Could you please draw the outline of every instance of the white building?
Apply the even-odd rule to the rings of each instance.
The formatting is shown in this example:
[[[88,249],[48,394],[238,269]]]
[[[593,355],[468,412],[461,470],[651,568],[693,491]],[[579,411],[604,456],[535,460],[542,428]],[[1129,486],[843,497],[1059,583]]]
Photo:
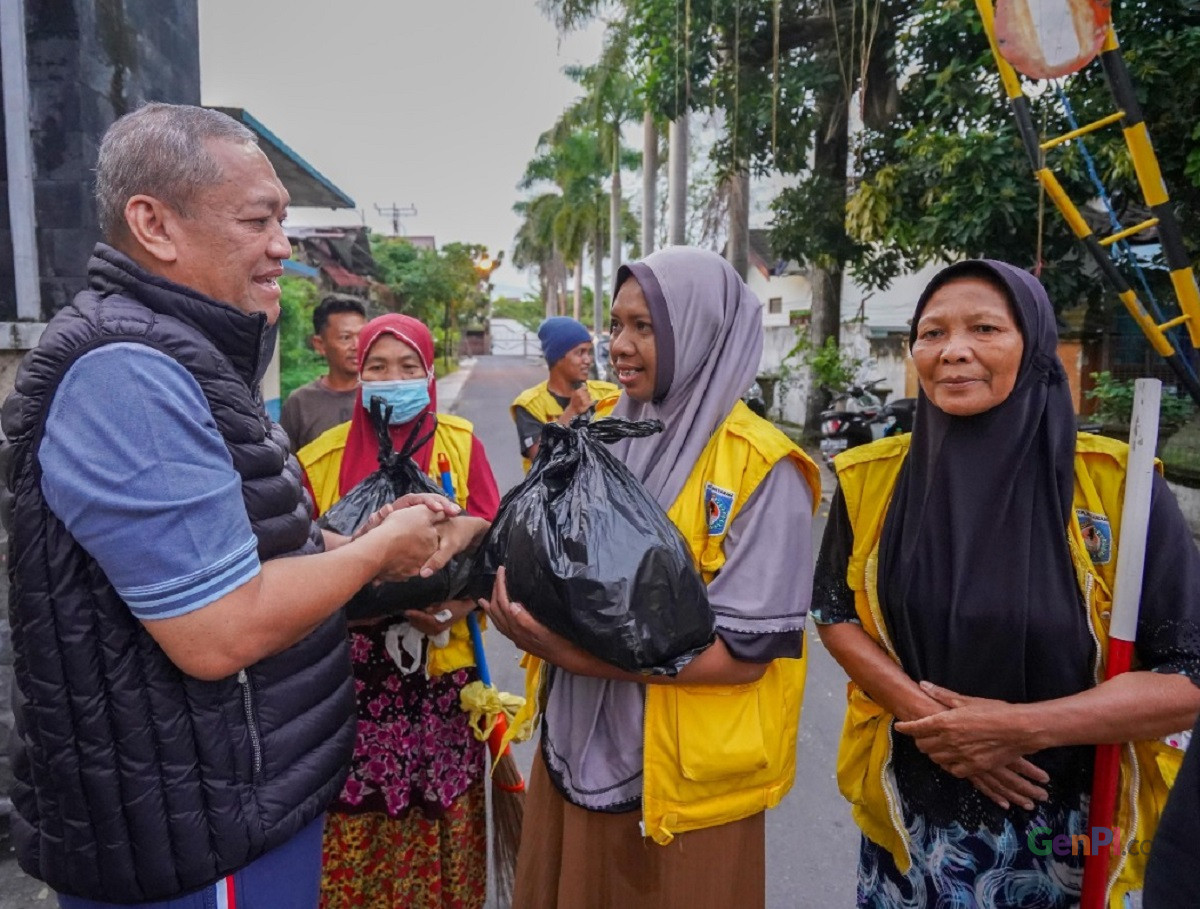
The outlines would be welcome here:
[[[763,304],[764,349],[758,372],[763,377],[776,380],[772,417],[802,424],[810,385],[797,345],[807,332],[813,295],[807,272],[793,261],[780,260],[771,251],[768,230],[750,230],[748,285]],[[861,362],[858,378],[863,381],[882,378],[890,399],[915,395],[916,385],[907,354],[908,323],[920,292],[940,266],[929,266],[916,273],[904,275],[883,291],[867,290],[848,277],[843,278],[841,346]]]

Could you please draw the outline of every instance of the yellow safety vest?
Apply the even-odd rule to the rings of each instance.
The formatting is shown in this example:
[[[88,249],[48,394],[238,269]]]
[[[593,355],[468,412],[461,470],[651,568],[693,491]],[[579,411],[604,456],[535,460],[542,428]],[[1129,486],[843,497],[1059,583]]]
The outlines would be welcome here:
[[[297,452],[297,457],[305,472],[313,492],[318,514],[322,514],[340,499],[339,474],[351,424],[347,421],[326,431]],[[466,508],[473,437],[473,424],[457,416],[438,413],[428,474],[440,489],[441,477],[437,467],[439,455],[444,454],[449,458],[451,478],[457,502],[462,508]],[[450,642],[444,648],[428,647],[427,671],[433,676],[455,671],[475,664],[469,631],[464,619],[451,626]]]
[[[1076,445],[1073,517],[1066,530],[1076,578],[1087,607],[1100,658],[1093,670],[1097,684],[1103,677],[1122,508],[1128,446],[1115,440],[1080,433]],[[853,816],[866,837],[890,851],[898,869],[907,873],[912,861],[891,765],[893,716],[876,703],[855,683],[849,682],[847,709],[837,763],[838,787],[851,804]],[[855,538],[847,572],[847,582],[855,594],[856,612],[864,630],[898,663],[879,605],[877,586],[878,552],[884,519],[911,437],[903,434],[838,454],[834,464]],[[1145,843],[1153,838],[1161,811],[1181,761],[1181,752],[1158,740],[1127,743],[1123,751],[1115,826],[1129,839]],[[1147,855],[1120,855],[1111,865],[1109,907],[1122,909],[1126,892],[1141,890]],[[1080,521],[1109,528],[1110,534],[1092,535],[1097,561],[1092,560]]]
[[[535,419],[543,423],[548,423],[562,414],[564,409],[549,390],[547,380],[522,392],[510,406],[510,413],[515,421],[517,407],[523,408]],[[586,382],[590,396],[596,403],[595,416],[607,416],[615,405],[621,391],[618,385],[602,381],[590,380]],[[523,457],[523,466],[526,473],[530,470],[531,463],[530,459]]]
[[[646,685],[644,742],[643,827],[646,836],[665,846],[676,834],[736,821],[777,805],[793,784],[795,769],[795,748],[807,665],[806,654],[799,659],[774,659],[761,680],[741,685]],[[739,402],[714,434],[668,515],[685,537],[705,582],[709,584],[724,564],[724,536],[745,503],[775,464],[789,457],[810,485],[815,509],[820,499],[819,471],[805,453],[778,430]],[[514,723],[514,729],[537,716],[541,678],[541,660],[525,656],[527,706]],[[710,533],[710,488],[722,493],[731,506],[718,532]]]

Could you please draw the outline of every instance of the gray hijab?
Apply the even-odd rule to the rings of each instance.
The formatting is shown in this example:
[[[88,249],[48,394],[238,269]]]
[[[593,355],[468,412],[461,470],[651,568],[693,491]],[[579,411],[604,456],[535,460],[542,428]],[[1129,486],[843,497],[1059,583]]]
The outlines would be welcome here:
[[[627,439],[612,445],[613,451],[666,510],[673,505],[710,438],[756,377],[763,347],[761,304],[729,263],[715,253],[677,245],[658,251],[638,262],[620,267],[615,285],[618,289],[629,278],[637,280],[650,306],[658,360],[654,401],[641,404],[622,394],[612,416],[635,420],[658,419],[666,425],[663,434],[640,439]]]

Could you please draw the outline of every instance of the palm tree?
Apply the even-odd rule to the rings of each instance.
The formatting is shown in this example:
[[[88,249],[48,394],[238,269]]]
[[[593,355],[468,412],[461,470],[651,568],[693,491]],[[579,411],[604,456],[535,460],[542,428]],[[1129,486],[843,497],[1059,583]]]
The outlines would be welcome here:
[[[513,263],[520,268],[537,268],[546,317],[559,314],[565,297],[564,277],[565,269],[553,227],[563,206],[563,197],[557,193],[548,192],[514,205],[514,210],[524,218],[515,237]]]
[[[529,162],[518,188],[529,189],[542,182],[551,182],[558,188],[562,202],[553,222],[553,238],[567,265],[573,269],[575,277],[574,311],[579,319],[582,294],[582,264],[586,247],[591,240],[593,256],[602,255],[605,201],[602,183],[606,170],[601,146],[595,130],[579,127],[564,116],[554,127],[539,138],[536,157]]]
[[[588,25],[607,9],[622,9],[625,15],[609,20],[604,58],[598,66],[614,66],[628,73],[632,72],[624,53],[629,44],[628,23],[630,0],[539,0],[538,6],[562,35]],[[657,185],[659,124],[647,100],[643,97],[638,103],[638,112],[624,114],[623,122],[640,112],[643,119],[643,167],[641,246],[642,256],[651,253],[656,242]],[[677,193],[682,201],[686,196],[686,168],[687,146],[685,113],[681,118],[683,125],[681,158],[683,162],[682,181],[673,188],[673,201]],[[630,84],[640,87],[641,77],[635,75]],[[679,224],[683,224],[684,201],[679,213]],[[676,137],[678,126],[672,122],[672,136]],[[677,179],[679,172],[678,168],[672,170],[672,180]],[[610,211],[610,225],[619,223]],[[617,244],[610,238],[610,246],[616,248]],[[685,242],[681,236],[675,242]],[[616,176],[619,187],[619,171]]]
[[[563,117],[588,124],[597,131],[610,178],[609,243],[611,259],[611,273],[614,281],[621,262],[622,238],[622,199],[621,172],[624,167],[637,167],[641,160],[640,154],[625,147],[620,139],[623,125],[641,115],[643,107],[637,96],[635,81],[625,71],[626,41],[621,29],[610,26],[601,59],[597,64],[583,67],[567,67],[567,74],[578,81],[586,93]],[[598,294],[595,310],[595,329],[600,333],[603,323],[602,297]]]

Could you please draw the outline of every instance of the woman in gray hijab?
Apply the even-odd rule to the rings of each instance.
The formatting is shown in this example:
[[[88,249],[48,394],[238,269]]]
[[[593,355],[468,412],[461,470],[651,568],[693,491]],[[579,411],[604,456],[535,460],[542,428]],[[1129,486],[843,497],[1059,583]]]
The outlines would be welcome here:
[[[765,906],[764,811],[786,795],[794,776],[796,734],[804,680],[803,631],[810,595],[812,555],[810,516],[819,497],[818,470],[797,446],[739,401],[755,377],[762,350],[761,305],[728,263],[709,252],[675,246],[619,269],[612,316],[610,357],[623,391],[613,416],[663,421],[666,430],[657,436],[620,441],[613,449],[668,514],[690,545],[716,617],[716,640],[674,677],[641,677],[621,671],[551,633],[507,597],[502,568],[487,612],[496,626],[533,657],[530,692],[541,693],[541,743],[531,778],[513,902],[524,909],[638,907],[694,909]]]

